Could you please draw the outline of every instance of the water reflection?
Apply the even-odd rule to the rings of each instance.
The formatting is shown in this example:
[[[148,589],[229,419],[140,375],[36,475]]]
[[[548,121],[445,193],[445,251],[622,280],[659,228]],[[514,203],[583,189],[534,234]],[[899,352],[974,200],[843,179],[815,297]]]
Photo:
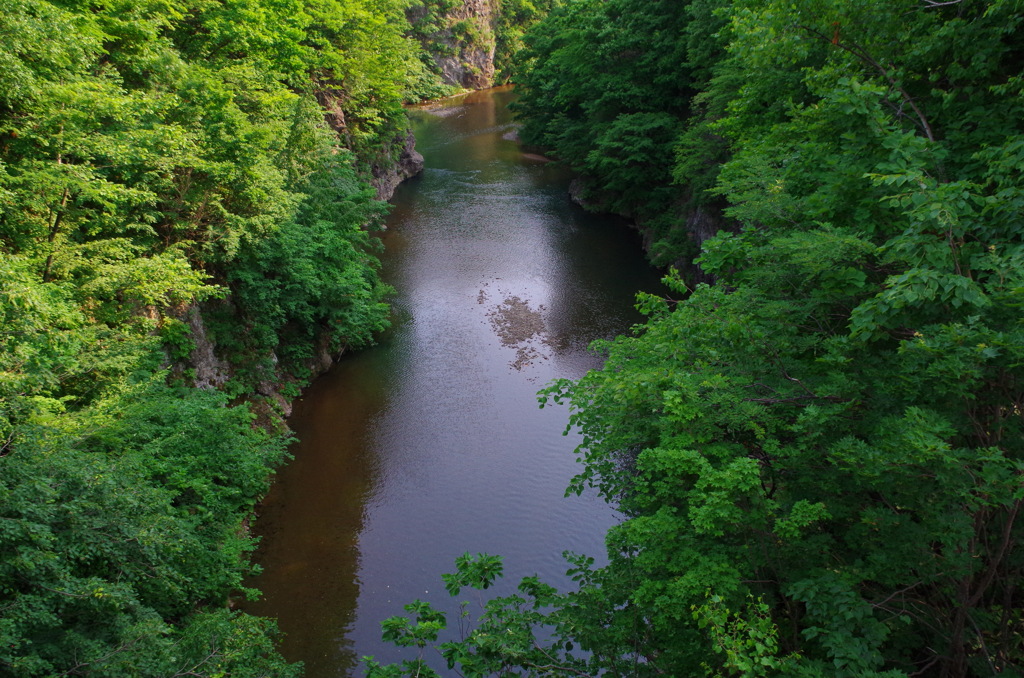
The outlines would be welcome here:
[[[587,215],[566,200],[567,179],[556,166],[525,157],[511,138],[512,122],[505,107],[512,92],[490,90],[414,113],[418,147],[428,162],[424,175],[400,187],[385,235],[384,278],[396,288],[396,326],[378,347],[347,357],[307,392],[290,420],[301,441],[293,449],[295,459],[280,475],[256,527],[264,539],[257,557],[265,572],[254,583],[267,597],[249,610],[277,616],[287,636],[283,649],[287,658],[306,662],[309,677],[357,675],[356,658],[367,653],[392,662],[403,655],[379,642],[379,620],[402,612],[401,605],[419,597],[446,606],[439,575],[464,551],[504,554],[509,582],[536,573],[558,585],[567,585],[561,553],[565,548],[600,556],[604,532],[616,519],[614,512],[596,497],[563,499],[564,486],[576,471],[573,452],[578,437],[562,435],[569,414],[561,408],[538,409],[535,391],[556,377],[579,377],[598,360],[584,349],[593,338],[614,336],[639,320],[632,308],[635,291],[657,289],[657,273],[644,264],[636,236],[614,221]]]

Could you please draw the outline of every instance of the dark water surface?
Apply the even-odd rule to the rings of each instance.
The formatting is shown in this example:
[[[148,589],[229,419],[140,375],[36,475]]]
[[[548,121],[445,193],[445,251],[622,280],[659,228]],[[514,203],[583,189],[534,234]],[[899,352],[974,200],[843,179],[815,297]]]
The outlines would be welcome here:
[[[593,339],[617,335],[641,320],[632,307],[637,290],[660,290],[657,273],[645,264],[636,235],[616,221],[584,213],[567,200],[567,177],[555,167],[520,152],[506,105],[514,94],[502,89],[476,93],[412,112],[414,129],[427,166],[423,175],[399,187],[385,237],[384,278],[397,289],[395,326],[377,347],[346,357],[299,399],[290,423],[300,440],[263,506],[256,530],[264,538],[256,559],[265,570],[252,584],[264,592],[263,600],[245,606],[249,612],[276,616],[286,636],[282,649],[287,659],[304,661],[310,678],[362,675],[357,659],[369,654],[384,662],[412,656],[381,644],[379,622],[416,598],[449,606],[439,575],[452,570],[455,557],[466,551],[503,554],[508,586],[533,573],[562,588],[568,584],[561,552],[566,549],[601,557],[604,531],[617,520],[615,512],[596,496],[563,498],[564,489],[575,472],[576,435],[562,436],[569,416],[565,407],[538,408],[536,392],[556,377],[578,378],[600,362],[585,349]]]

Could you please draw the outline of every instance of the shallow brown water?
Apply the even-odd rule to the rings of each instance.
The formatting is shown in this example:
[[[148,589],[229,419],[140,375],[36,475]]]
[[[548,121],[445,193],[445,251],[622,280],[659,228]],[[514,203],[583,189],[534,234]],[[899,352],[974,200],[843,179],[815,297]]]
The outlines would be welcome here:
[[[616,220],[588,215],[567,201],[567,176],[540,158],[522,153],[513,139],[514,126],[505,106],[514,94],[505,89],[477,93],[412,113],[418,145],[428,164],[423,176],[400,186],[385,237],[384,278],[396,288],[395,326],[375,348],[346,357],[299,399],[290,423],[301,441],[292,448],[296,459],[280,472],[255,528],[264,540],[256,557],[265,572],[250,583],[265,592],[264,600],[245,606],[251,612],[279,617],[286,658],[304,661],[311,678],[362,675],[357,659],[366,654],[390,662],[409,656],[380,643],[379,622],[417,597],[451,609],[439,577],[463,551],[503,554],[509,588],[523,576],[536,574],[556,585],[567,586],[563,549],[601,557],[604,531],[617,520],[614,510],[594,496],[563,498],[564,488],[575,471],[576,434],[563,435],[569,412],[561,407],[538,408],[536,392],[555,378],[577,378],[600,361],[585,349],[592,339],[615,336],[641,320],[632,307],[637,290],[660,290],[657,272],[645,264],[636,235]]]

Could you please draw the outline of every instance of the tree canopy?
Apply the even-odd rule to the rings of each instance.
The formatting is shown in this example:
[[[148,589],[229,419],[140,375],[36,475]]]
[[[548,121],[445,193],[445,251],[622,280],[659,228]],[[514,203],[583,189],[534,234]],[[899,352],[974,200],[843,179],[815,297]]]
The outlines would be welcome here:
[[[288,436],[256,418],[242,399],[253,400],[258,384],[303,383],[315,352],[366,344],[389,319],[371,232],[385,211],[369,184],[372,165],[406,142],[407,122],[401,104],[412,92],[419,47],[406,36],[405,3],[386,0],[263,1],[253,0],[92,1],[4,0],[0,13],[0,674],[16,676],[296,675],[273,649],[274,623],[225,609],[229,596],[239,594],[253,544],[244,524],[284,454]],[[193,388],[187,359],[201,338],[191,330],[200,316],[232,376],[221,393]]]

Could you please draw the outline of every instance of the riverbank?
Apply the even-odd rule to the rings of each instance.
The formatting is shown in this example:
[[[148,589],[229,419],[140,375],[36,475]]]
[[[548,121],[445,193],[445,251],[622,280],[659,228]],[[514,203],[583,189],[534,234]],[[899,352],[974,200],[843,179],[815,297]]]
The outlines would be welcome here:
[[[384,234],[381,278],[395,288],[395,323],[377,346],[346,356],[302,394],[289,421],[299,440],[291,449],[295,459],[281,471],[263,506],[256,529],[262,540],[256,558],[264,572],[250,583],[267,594],[264,600],[246,606],[247,611],[277,617],[286,634],[282,647],[286,656],[306,662],[312,675],[356,675],[360,655],[395,656],[381,640],[379,622],[413,599],[444,595],[439,577],[464,550],[506,553],[510,575],[539,573],[567,585],[561,551],[566,548],[600,555],[602,534],[616,519],[614,509],[591,497],[566,501],[563,490],[574,473],[575,434],[564,436],[568,413],[560,408],[538,409],[536,391],[553,378],[578,377],[601,361],[585,349],[593,339],[615,336],[640,318],[632,307],[637,289],[658,290],[658,272],[647,265],[635,234],[618,220],[585,214],[566,199],[567,177],[559,168],[529,159],[508,135],[515,127],[505,106],[515,94],[507,88],[474,93],[410,110],[426,169],[421,177],[398,188]]]

